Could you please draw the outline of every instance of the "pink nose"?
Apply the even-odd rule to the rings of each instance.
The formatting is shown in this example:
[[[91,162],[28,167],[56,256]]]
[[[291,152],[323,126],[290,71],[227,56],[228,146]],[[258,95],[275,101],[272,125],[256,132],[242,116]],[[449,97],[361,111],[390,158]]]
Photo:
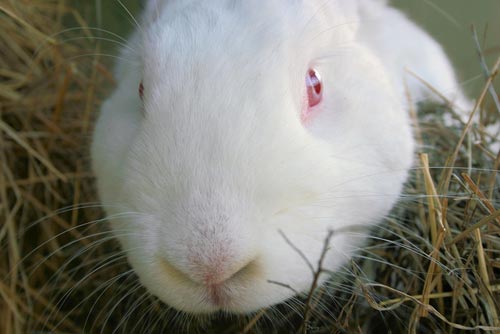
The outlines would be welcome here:
[[[207,286],[216,286],[236,276],[243,275],[251,269],[255,264],[254,260],[239,259],[239,260],[229,257],[222,256],[224,257],[216,257],[207,259],[191,258],[192,267],[188,275],[191,280]]]
[[[162,258],[161,263],[164,270],[168,275],[179,280],[188,280],[215,290],[218,291],[220,286],[229,279],[236,278],[245,278],[255,274],[258,267],[256,259],[236,261],[225,257],[216,257],[207,262],[205,257],[204,261],[196,257],[191,257],[189,260],[189,266],[181,269],[174,264]]]

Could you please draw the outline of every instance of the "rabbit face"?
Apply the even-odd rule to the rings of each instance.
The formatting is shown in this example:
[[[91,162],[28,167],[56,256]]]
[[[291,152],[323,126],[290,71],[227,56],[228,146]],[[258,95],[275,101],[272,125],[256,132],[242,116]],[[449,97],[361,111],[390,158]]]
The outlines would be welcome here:
[[[210,3],[165,1],[149,8],[144,16],[149,22],[131,40],[129,48],[142,50],[135,59],[140,66],[130,67],[123,65],[118,88],[103,106],[94,136],[93,157],[100,195],[111,217],[112,226],[141,282],[155,295],[177,309],[195,313],[227,312],[244,313],[275,304],[309,289],[322,254],[327,236],[332,233],[321,268],[336,271],[362,243],[371,226],[381,220],[397,199],[412,162],[413,142],[409,120],[398,93],[379,59],[356,38],[357,13],[340,1],[334,1],[322,12],[318,2],[270,1],[257,9],[249,2]],[[320,284],[328,276],[320,275]]]

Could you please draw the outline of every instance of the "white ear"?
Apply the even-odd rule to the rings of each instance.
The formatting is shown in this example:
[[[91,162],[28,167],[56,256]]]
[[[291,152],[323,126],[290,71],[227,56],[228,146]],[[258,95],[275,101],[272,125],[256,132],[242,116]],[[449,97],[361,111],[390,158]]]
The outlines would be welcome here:
[[[440,98],[425,85],[422,80],[430,85],[461,109],[469,109],[471,105],[470,101],[465,97],[455,75],[452,65],[441,46],[427,33],[399,11],[386,5],[384,1],[359,0],[361,23],[359,34],[360,40],[371,49],[380,58],[398,86],[402,89],[401,93],[405,93],[405,83],[408,84],[411,96],[415,102],[427,99],[438,101]],[[423,80],[418,79],[408,71],[413,72]]]

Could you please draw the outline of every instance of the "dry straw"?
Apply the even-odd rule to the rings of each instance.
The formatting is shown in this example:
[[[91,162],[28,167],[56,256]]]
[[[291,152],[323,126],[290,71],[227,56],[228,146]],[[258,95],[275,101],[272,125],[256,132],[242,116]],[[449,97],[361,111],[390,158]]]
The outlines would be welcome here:
[[[2,0],[0,7],[0,334],[49,333],[178,333],[182,331],[206,333],[360,333],[368,327],[374,332],[411,333],[500,333],[500,252],[499,155],[488,148],[497,138],[488,137],[474,122],[453,128],[443,126],[444,115],[451,112],[446,106],[429,110],[424,105],[415,118],[417,135],[421,143],[416,165],[404,197],[383,225],[375,230],[373,239],[346,269],[345,275],[288,304],[245,317],[218,317],[214,319],[201,319],[178,314],[148,295],[130,271],[123,254],[110,234],[96,200],[87,154],[92,121],[106,87],[112,86],[112,75],[107,71],[109,59],[103,58],[92,32],[68,0]],[[493,101],[494,89],[487,85],[478,99],[475,112],[484,111],[480,120],[498,122],[500,112]],[[488,83],[493,80],[498,70],[498,63],[486,74]],[[80,26],[77,30],[64,30],[68,22]],[[372,271],[370,278],[363,274]]]

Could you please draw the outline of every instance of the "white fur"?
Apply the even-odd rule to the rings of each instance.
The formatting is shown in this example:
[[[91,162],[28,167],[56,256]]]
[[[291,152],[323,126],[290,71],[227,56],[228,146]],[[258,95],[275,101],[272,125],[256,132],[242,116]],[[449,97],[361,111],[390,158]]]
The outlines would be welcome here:
[[[252,0],[203,1],[199,0],[149,0],[142,22],[127,47],[118,66],[119,86],[103,105],[95,130],[92,155],[100,195],[109,215],[127,213],[112,219],[112,225],[142,283],[155,295],[175,308],[194,313],[207,313],[222,310],[238,313],[250,312],[282,301],[295,295],[286,285],[300,292],[308,291],[314,276],[292,244],[299,249],[316,269],[327,232],[333,229],[334,233],[323,267],[336,271],[361,244],[370,227],[379,222],[397,200],[412,162],[414,144],[402,90],[402,66],[416,65],[426,79],[453,93],[459,93],[451,67],[437,43],[403,16],[380,1]],[[304,125],[299,121],[305,92],[305,74],[312,65],[322,75],[325,92],[319,113]],[[418,40],[424,53],[415,59],[413,45],[407,40]],[[140,101],[136,90],[142,79],[145,87],[144,102]],[[385,27],[402,26],[397,34]],[[415,94],[422,90],[412,84]]]
[[[439,96],[434,93],[420,80],[416,78],[414,73],[453,103],[465,113],[470,113],[472,106],[470,102],[463,94],[452,67],[441,46],[414,23],[409,20],[404,14],[393,8],[372,3],[367,0],[362,0],[367,4],[360,8],[363,21],[360,37],[382,60],[392,78],[396,82],[401,94],[406,94],[404,82],[408,85],[413,101],[418,102],[430,99],[439,100]]]

